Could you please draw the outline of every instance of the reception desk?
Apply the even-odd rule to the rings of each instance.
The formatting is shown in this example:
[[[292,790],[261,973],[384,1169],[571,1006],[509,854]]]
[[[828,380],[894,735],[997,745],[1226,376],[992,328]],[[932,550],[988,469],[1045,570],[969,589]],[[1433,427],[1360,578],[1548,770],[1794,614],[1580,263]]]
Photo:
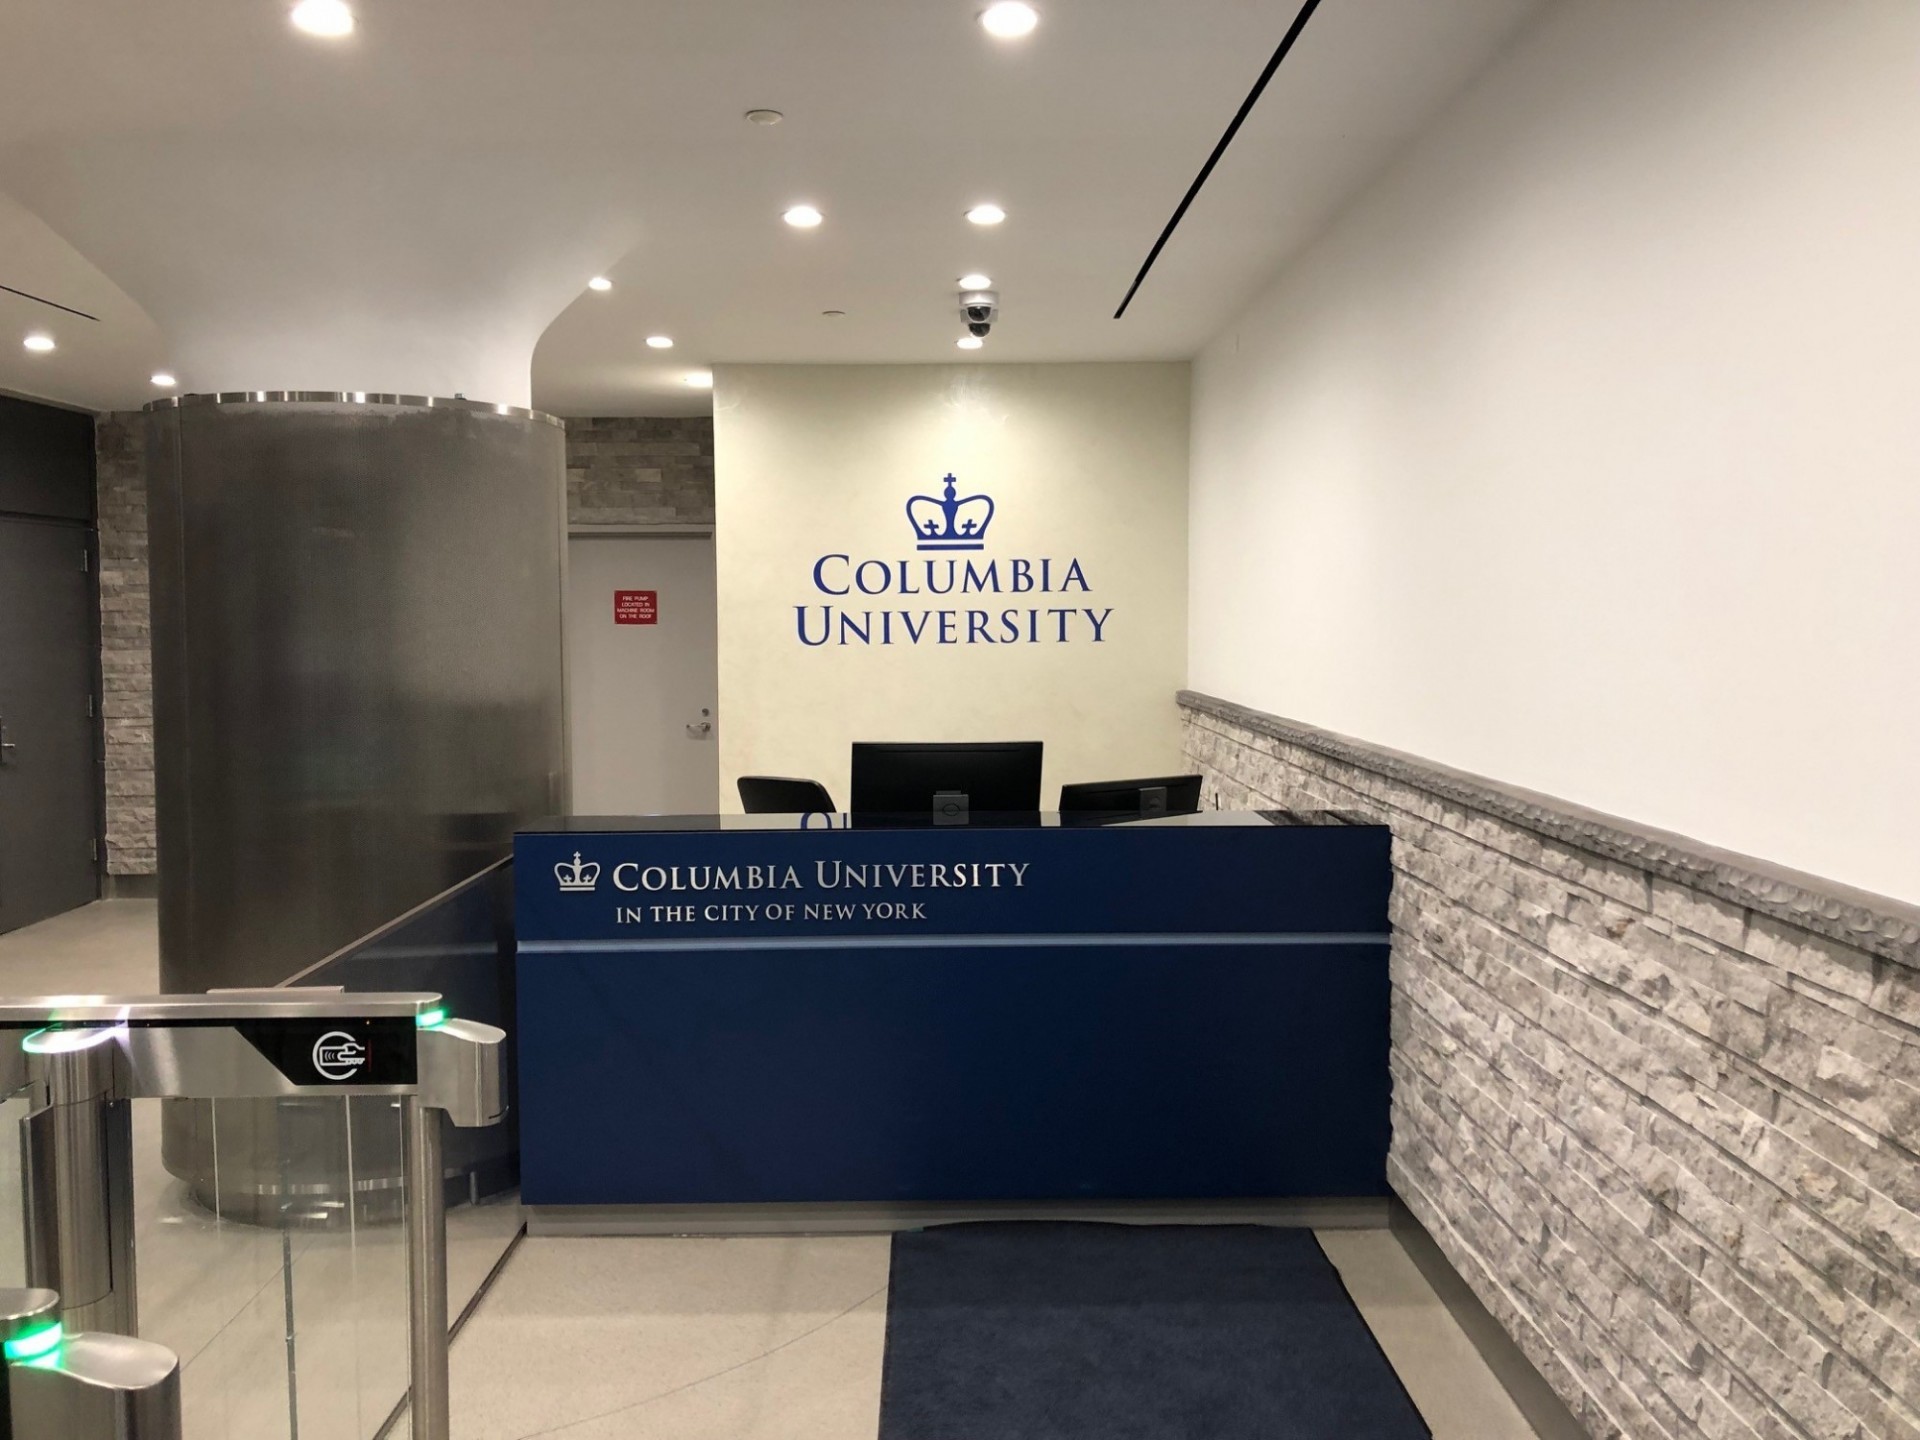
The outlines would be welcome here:
[[[1068,824],[1059,817],[980,817],[966,827],[876,823],[841,816],[567,819],[521,833],[516,842],[516,912],[523,1197],[537,1217],[577,1207],[965,1204],[1384,1196],[1388,1133],[1388,830],[1336,816],[1211,813],[1120,825]]]

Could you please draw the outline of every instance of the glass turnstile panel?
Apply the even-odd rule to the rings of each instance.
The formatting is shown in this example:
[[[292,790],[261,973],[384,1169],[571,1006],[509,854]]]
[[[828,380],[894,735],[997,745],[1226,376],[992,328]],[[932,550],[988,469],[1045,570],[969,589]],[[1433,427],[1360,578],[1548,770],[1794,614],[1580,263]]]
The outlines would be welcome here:
[[[143,1101],[133,1104],[136,1273],[142,1337],[169,1346],[181,1360],[185,1434],[193,1440],[238,1440],[248,1436],[292,1440],[286,1355],[282,1236],[274,1229],[227,1215],[212,1194],[195,1194],[203,1182],[217,1183],[221,1169],[246,1164],[237,1135],[220,1136],[219,1107],[211,1102]],[[173,1159],[189,1178],[172,1175],[163,1158],[162,1113],[187,1116],[192,1145],[175,1144]]]
[[[387,1098],[304,1097],[296,1100],[132,1101],[136,1276],[140,1336],[173,1349],[181,1361],[184,1440],[409,1440],[409,1314],[401,1103]],[[449,1314],[455,1316],[471,1301],[520,1231],[521,1214],[515,1191],[473,1203],[459,1172],[449,1177]],[[28,1285],[20,1148],[29,1102],[19,1096],[0,1102],[0,1177],[0,1286]]]
[[[306,1241],[292,1251],[287,1292],[293,1328],[289,1359],[299,1440],[371,1440],[403,1400],[409,1385],[407,1259],[402,1168],[402,1109],[396,1101],[364,1099],[332,1103],[346,1114],[301,1116],[284,1134],[282,1151],[299,1172],[289,1177],[285,1233]],[[388,1434],[407,1435],[404,1417]]]
[[[298,978],[302,986],[339,986],[350,994],[408,989],[438,993],[454,1015],[514,1030],[515,954],[512,926],[512,868],[505,862],[494,864],[394,927],[372,936]],[[518,1119],[514,1104],[512,1066],[504,1077],[509,1107],[502,1123],[477,1130],[442,1124],[447,1174],[447,1278],[449,1318],[457,1318],[482,1288],[520,1232],[523,1220],[518,1199]],[[404,1417],[390,1435],[407,1436]],[[398,1389],[407,1386],[403,1356]],[[403,1248],[403,1236],[390,1237]]]
[[[134,1107],[137,1282],[142,1336],[171,1347],[181,1358],[185,1440],[373,1440],[404,1397],[408,1385],[407,1280],[397,1101],[379,1099],[305,1098],[285,1101],[137,1102]],[[161,1106],[175,1107],[171,1154],[162,1157]],[[405,1435],[405,1420],[388,1433]]]
[[[0,1101],[0,1288],[23,1288],[27,1286],[25,1248],[25,1220],[23,1206],[23,1178],[18,1149],[19,1129],[29,1113],[26,1098],[16,1096]]]

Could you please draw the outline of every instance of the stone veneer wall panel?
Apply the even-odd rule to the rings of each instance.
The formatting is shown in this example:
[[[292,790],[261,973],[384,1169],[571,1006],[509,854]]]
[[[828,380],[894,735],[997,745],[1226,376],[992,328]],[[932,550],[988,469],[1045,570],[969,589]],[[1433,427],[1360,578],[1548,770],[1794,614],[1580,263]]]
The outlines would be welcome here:
[[[1391,1182],[1466,1280],[1593,1436],[1659,1440],[1920,1440],[1920,910],[1788,873],[1199,695],[1182,695],[1188,760],[1206,777],[1206,803],[1224,808],[1347,808],[1389,822],[1395,832]]]
[[[143,414],[135,412],[102,415],[96,424],[97,502],[106,821],[106,872],[113,877],[147,876],[156,872],[147,517]]]
[[[665,527],[713,526],[714,520],[713,422],[710,417],[681,418],[577,418],[566,421],[569,521],[574,526]]]

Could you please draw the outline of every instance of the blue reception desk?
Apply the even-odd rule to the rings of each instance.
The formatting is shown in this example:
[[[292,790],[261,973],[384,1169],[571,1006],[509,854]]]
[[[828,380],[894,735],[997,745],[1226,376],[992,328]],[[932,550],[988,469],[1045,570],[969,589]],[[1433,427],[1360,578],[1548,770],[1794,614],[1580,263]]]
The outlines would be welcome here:
[[[534,1206],[1217,1199],[1384,1196],[1388,1131],[1388,830],[1333,815],[1208,814],[1123,825],[1071,826],[1051,817],[977,819],[970,827],[878,826],[844,817],[751,817],[558,821],[518,836],[515,865],[523,1199]]]

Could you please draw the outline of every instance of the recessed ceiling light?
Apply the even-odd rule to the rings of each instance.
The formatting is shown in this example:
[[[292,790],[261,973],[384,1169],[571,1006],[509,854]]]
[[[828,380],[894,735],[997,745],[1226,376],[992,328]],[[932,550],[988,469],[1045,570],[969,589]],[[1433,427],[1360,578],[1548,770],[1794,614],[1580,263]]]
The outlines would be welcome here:
[[[966,212],[966,218],[975,225],[989,226],[1001,224],[1006,219],[1006,212],[997,204],[985,203],[975,206]]]
[[[992,280],[988,275],[978,272],[974,272],[961,277],[957,283],[962,290],[972,291],[987,290],[992,288]]]
[[[355,27],[354,13],[344,0],[301,0],[292,10],[291,19],[295,27],[308,34],[324,38],[340,38],[352,33]]]
[[[612,283],[610,279],[604,276],[596,276],[589,279],[588,288],[597,292],[611,291]]]
[[[783,218],[787,224],[796,228],[816,228],[823,222],[822,212],[813,205],[795,205],[784,212]]]
[[[56,343],[51,336],[41,332],[36,332],[26,336],[23,342],[25,348],[30,351],[40,353],[53,351],[56,347]]]
[[[674,342],[671,337],[663,335],[653,335],[646,338],[645,344],[651,348],[664,350],[673,348]]]
[[[970,335],[959,338],[956,342],[957,347],[966,350],[976,350],[982,348],[985,341],[980,337]]]
[[[781,123],[784,118],[783,113],[776,110],[764,108],[758,108],[745,111],[745,118],[754,124],[762,126],[772,126]]]
[[[684,383],[692,388],[703,389],[710,389],[715,381],[711,372],[701,371],[687,374],[684,378]]]
[[[178,383],[176,377],[166,372],[157,372],[151,376],[151,383],[155,386],[161,388],[174,388]]]
[[[987,32],[998,38],[1018,38],[1030,34],[1037,26],[1039,17],[1035,9],[1019,0],[1002,0],[991,5],[980,15],[980,23]]]

